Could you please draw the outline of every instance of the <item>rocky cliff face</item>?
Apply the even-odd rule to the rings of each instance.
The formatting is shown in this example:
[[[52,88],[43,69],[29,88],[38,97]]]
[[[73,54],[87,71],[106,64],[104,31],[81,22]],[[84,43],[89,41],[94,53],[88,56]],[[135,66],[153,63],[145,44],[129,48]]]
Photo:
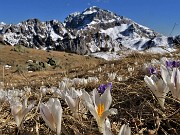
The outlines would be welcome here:
[[[127,49],[144,50],[156,46],[161,46],[168,47],[173,45],[173,39],[164,36],[127,18],[115,14],[115,13],[95,7],[90,7],[85,10],[81,13],[77,12],[69,15],[65,20],[64,23],[55,20],[43,22],[37,19],[31,19],[27,20],[15,25],[11,25],[2,23],[0,25],[1,42],[12,45],[20,44],[29,47],[34,48],[49,49],[60,50],[78,53],[79,54],[88,54],[93,52],[106,51],[117,51],[121,49]]]

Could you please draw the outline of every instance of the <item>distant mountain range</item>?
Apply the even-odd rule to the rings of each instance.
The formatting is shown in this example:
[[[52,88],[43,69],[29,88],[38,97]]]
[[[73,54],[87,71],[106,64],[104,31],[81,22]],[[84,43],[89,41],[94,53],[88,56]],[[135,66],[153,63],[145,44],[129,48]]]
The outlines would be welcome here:
[[[84,10],[82,13],[78,12],[73,13],[68,16],[63,23],[56,20],[54,20],[43,22],[37,19],[29,19],[18,24],[14,25],[10,24],[0,23],[0,42],[11,45],[15,45],[20,44],[28,47],[42,49],[49,49],[73,52],[80,54],[89,54],[94,52],[109,51],[116,51],[124,49],[143,50],[156,46],[169,47],[173,46],[176,41],[173,37],[167,37],[135,22],[125,17],[117,15],[110,11],[101,9],[97,7],[93,6]]]

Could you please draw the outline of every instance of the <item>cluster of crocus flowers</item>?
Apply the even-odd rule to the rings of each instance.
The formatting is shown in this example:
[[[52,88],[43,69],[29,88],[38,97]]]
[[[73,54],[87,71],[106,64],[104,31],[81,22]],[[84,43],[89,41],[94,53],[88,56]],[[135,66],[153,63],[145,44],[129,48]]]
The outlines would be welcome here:
[[[161,64],[160,67],[161,74],[161,78],[158,78],[156,74],[152,74],[150,77],[146,76],[145,75],[144,79],[147,85],[151,90],[156,97],[159,102],[160,106],[164,109],[164,104],[166,96],[166,95],[170,90],[173,97],[174,98],[178,100],[180,100],[180,72],[178,68],[176,67],[179,67],[179,61],[168,61],[163,59],[163,63],[165,63],[166,64]]]
[[[79,116],[79,109],[82,109],[83,107],[83,105],[81,103],[82,90],[76,90],[75,88],[71,87],[72,88],[65,87],[65,89],[63,90],[57,89],[55,93],[57,95],[61,97],[67,104],[73,114],[74,117],[78,118]]]
[[[15,120],[17,127],[19,128],[23,120],[23,119],[28,112],[33,108],[35,102],[34,102],[28,106],[27,105],[28,98],[25,98],[23,104],[18,100],[16,99],[10,101],[11,111],[12,114]]]
[[[83,93],[82,97],[84,101],[84,102],[88,109],[94,117],[96,119],[98,127],[100,132],[103,133],[105,129],[105,121],[108,115],[109,116],[111,114],[116,114],[117,112],[118,111],[114,108],[109,109],[112,102],[112,98],[110,90],[110,87],[107,87],[104,93],[100,96],[96,89],[95,88],[92,92],[92,96],[85,91]]]
[[[45,103],[41,103],[40,106],[40,113],[42,117],[51,130],[55,131],[58,134],[56,135],[60,135],[61,131],[61,127],[62,115],[62,111],[63,113],[62,109],[61,104],[59,100],[60,99],[54,98],[50,98],[48,102],[44,104]]]
[[[111,81],[115,80],[117,73],[118,72],[111,72],[113,73],[108,73],[108,77],[110,81]]]
[[[167,70],[169,69],[167,68],[166,67],[162,65],[161,67],[162,77],[164,81],[168,87],[171,92],[171,93],[173,97],[174,98],[180,100],[180,72],[178,68],[173,68],[173,70],[171,71]]]
[[[65,84],[67,87],[78,86],[85,86],[90,83],[91,85],[91,83],[94,84],[98,83],[99,81],[100,80],[96,77],[88,77],[87,79],[83,78],[75,78],[71,79],[67,78],[64,78],[63,81],[62,80],[59,84],[59,88],[61,88],[63,85],[63,88]]]
[[[82,96],[82,91],[81,90],[77,90],[74,89],[67,91],[64,96],[64,99],[72,112],[74,117],[77,118],[80,116],[78,115],[80,110],[79,110],[81,105],[80,100],[81,94]]]

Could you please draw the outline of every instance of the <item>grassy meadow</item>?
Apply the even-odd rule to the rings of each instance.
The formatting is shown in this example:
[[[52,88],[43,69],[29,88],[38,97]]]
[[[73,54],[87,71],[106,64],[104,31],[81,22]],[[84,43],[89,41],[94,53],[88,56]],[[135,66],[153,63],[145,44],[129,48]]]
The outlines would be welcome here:
[[[1,81],[0,89],[5,90],[22,90],[27,86],[31,88],[31,91],[28,95],[29,98],[28,103],[36,101],[35,106],[25,117],[19,129],[17,130],[16,124],[12,115],[10,105],[8,102],[0,101],[0,134],[5,135],[13,134],[30,135],[37,135],[35,134],[44,135],[57,134],[48,127],[40,115],[38,106],[40,102],[45,102],[52,97],[56,97],[53,92],[49,91],[41,97],[41,93],[40,89],[42,86],[48,89],[55,87],[59,87],[59,83],[65,78],[73,79],[74,78],[80,78],[97,77],[99,81],[95,83],[89,83],[86,85],[74,85],[75,89],[83,89],[90,93],[94,88],[98,88],[100,84],[105,84],[112,81],[112,90],[111,94],[113,99],[111,107],[118,109],[118,114],[109,116],[109,118],[111,125],[111,130],[114,135],[117,135],[122,124],[127,124],[128,123],[131,128],[131,134],[134,135],[180,135],[180,101],[174,100],[170,92],[168,93],[165,102],[165,110],[161,109],[155,97],[147,86],[144,80],[144,76],[149,74],[144,69],[144,64],[149,63],[154,59],[159,60],[163,57],[171,58],[176,60],[180,60],[179,50],[170,54],[142,54],[135,52],[133,52],[126,57],[115,61],[106,61],[102,59],[99,59],[88,56],[84,56],[71,53],[39,50],[25,48],[21,46],[20,47],[0,45],[0,83]],[[80,119],[72,117],[72,113],[64,100],[59,97],[63,110],[61,135],[101,135],[97,128],[97,124],[90,112],[81,115]],[[115,78],[111,79],[108,73],[116,73]],[[21,99],[23,100],[25,94]]]

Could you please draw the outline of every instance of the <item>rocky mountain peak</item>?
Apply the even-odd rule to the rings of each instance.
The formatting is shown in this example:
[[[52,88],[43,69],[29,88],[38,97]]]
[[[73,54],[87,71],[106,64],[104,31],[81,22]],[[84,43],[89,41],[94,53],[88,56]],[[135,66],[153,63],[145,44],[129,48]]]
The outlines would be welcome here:
[[[91,6],[93,7],[86,8],[82,13],[83,14],[90,14],[95,13],[99,11],[101,11],[103,10],[95,6]]]
[[[118,16],[114,13],[107,10],[104,10],[99,8],[95,6],[88,8],[83,11],[82,13],[77,13],[79,14],[75,13],[70,15],[66,18],[64,22],[66,27],[68,28],[75,29],[82,29],[88,26],[89,25],[97,23],[107,23],[109,20],[109,22],[113,22],[117,20],[119,20],[123,17],[119,16]]]
[[[122,16],[117,15],[111,11],[105,10],[94,6],[86,9],[82,12],[76,12],[71,14],[65,19],[64,24],[56,20],[47,21],[43,22],[36,18],[27,20],[20,23],[16,25],[0,24],[0,33],[4,43],[12,45],[21,44],[28,47],[59,50],[78,53],[79,54],[88,54],[101,51],[118,51],[124,48],[128,49],[143,50],[157,46],[163,46],[167,47],[172,46],[173,40],[158,33],[127,18]]]

